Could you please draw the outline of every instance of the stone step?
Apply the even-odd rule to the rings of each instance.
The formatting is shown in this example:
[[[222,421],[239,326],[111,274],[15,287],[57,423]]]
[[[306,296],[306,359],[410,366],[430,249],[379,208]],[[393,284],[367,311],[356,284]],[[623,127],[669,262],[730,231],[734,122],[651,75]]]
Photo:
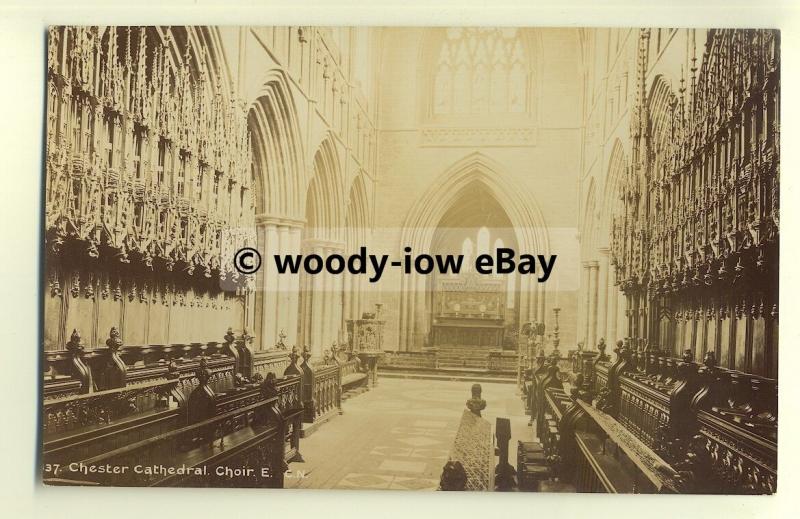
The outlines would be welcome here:
[[[488,364],[488,359],[455,359],[449,360],[439,359],[438,364],[439,367],[478,367],[487,368]]]
[[[380,376],[384,378],[412,379],[433,380],[472,382],[490,382],[499,383],[516,384],[516,378],[511,376],[494,374],[489,373],[484,370],[471,370],[468,368],[459,369],[453,368],[448,368],[429,372],[419,372],[404,370],[382,371]]]
[[[437,360],[441,361],[444,360],[459,360],[463,359],[476,360],[486,360],[490,357],[486,356],[476,355],[466,355],[446,354],[442,354],[437,356]]]

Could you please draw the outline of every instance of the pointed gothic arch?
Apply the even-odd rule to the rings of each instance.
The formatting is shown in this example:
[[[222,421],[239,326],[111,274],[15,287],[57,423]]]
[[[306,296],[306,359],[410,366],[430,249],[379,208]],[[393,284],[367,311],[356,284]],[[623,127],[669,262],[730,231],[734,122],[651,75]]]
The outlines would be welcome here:
[[[547,254],[549,250],[549,240],[545,221],[533,194],[510,178],[501,165],[480,152],[476,152],[459,161],[445,171],[415,203],[405,220],[401,235],[400,248],[410,246],[413,251],[425,251],[429,249],[435,232],[444,215],[458,200],[464,188],[480,183],[505,211],[513,229],[520,252],[540,254]],[[401,286],[399,348],[406,350],[421,349],[428,326],[424,317],[425,298],[424,277],[412,274],[403,277]],[[528,278],[523,278],[520,288],[520,323],[530,320],[544,318],[544,289],[537,284],[533,287]]]
[[[305,239],[315,239],[343,243],[344,237],[345,208],[342,167],[339,158],[332,136],[328,135],[323,139],[316,152],[313,159],[313,172],[306,191],[306,202],[304,208],[306,219]]]
[[[285,74],[277,70],[267,74],[264,84],[251,105],[248,118],[251,136],[254,171],[256,177],[257,215],[299,220],[303,218],[305,174],[304,157],[294,101]]]

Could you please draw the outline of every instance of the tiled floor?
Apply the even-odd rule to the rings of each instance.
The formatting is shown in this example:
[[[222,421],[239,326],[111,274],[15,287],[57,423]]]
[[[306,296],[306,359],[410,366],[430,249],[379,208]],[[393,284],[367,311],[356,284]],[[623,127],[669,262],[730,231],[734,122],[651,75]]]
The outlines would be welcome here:
[[[308,438],[301,440],[301,452],[305,462],[291,464],[285,483],[286,488],[408,489],[419,490],[436,490],[442,467],[446,461],[472,384],[467,382],[402,379],[382,379],[377,387],[344,403],[344,414],[323,425]],[[483,397],[488,403],[483,415],[494,426],[496,416],[509,417],[512,423],[511,461],[514,465],[516,439],[529,439],[532,433],[515,385],[482,383]]]

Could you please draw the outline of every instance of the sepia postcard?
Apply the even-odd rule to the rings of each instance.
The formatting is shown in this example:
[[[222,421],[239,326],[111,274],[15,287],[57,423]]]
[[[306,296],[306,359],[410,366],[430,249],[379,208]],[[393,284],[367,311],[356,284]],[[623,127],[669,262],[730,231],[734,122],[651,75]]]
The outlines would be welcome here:
[[[672,494],[775,494],[777,487],[781,33],[773,29],[290,26],[50,26],[47,31],[44,180],[39,480],[47,485]]]

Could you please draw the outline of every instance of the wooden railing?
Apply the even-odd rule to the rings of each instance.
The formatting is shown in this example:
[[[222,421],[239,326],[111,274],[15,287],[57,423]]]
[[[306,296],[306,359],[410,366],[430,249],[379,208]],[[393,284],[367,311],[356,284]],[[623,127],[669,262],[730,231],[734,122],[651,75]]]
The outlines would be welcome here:
[[[321,363],[311,364],[311,354],[306,350],[299,352],[295,347],[288,356],[289,362],[283,374],[299,376],[301,382],[300,399],[303,405],[303,436],[310,434],[320,424],[337,414],[342,414],[342,394],[357,387],[367,387],[375,382],[376,373],[364,366],[358,357],[335,351],[324,358]]]
[[[315,420],[325,416],[333,412],[341,412],[341,395],[342,387],[341,380],[342,370],[340,365],[324,365],[315,368],[315,383],[313,389],[314,411],[314,418]]]

